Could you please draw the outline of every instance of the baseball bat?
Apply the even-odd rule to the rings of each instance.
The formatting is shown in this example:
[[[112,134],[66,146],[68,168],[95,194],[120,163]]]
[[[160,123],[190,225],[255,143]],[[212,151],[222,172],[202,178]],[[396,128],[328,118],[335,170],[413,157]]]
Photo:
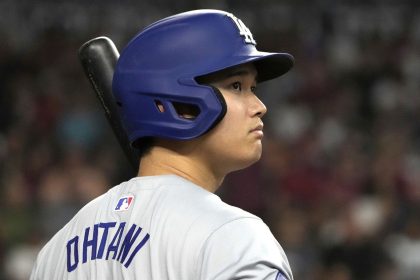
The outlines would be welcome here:
[[[119,57],[119,53],[113,41],[106,37],[102,36],[89,40],[80,47],[78,55],[87,77],[93,87],[95,93],[100,102],[106,117],[113,130],[115,136],[134,170],[136,170],[139,166],[139,153],[131,146],[127,135],[123,127],[118,111],[116,101],[112,92],[112,79],[116,64]]]

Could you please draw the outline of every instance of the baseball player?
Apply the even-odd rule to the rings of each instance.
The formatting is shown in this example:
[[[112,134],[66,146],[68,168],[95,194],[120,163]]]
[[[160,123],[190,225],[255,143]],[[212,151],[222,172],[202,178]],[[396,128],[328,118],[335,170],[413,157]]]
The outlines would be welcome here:
[[[241,20],[229,13],[216,10],[198,10],[179,14],[161,20],[146,28],[131,40],[120,55],[113,78],[113,91],[119,107],[122,121],[132,145],[141,150],[141,162],[137,177],[112,188],[105,194],[88,203],[71,221],[52,238],[40,252],[30,279],[177,279],[181,280],[214,279],[294,279],[285,253],[265,223],[259,218],[238,208],[226,204],[214,193],[228,173],[244,168],[256,162],[261,156],[263,129],[262,119],[267,109],[255,94],[257,83],[283,75],[293,66],[293,58],[290,54],[260,52],[250,31]]]

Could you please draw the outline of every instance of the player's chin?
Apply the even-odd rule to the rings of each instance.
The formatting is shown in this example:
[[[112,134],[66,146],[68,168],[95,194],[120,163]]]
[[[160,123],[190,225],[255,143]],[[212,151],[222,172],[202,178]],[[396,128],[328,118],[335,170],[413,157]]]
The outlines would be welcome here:
[[[259,161],[261,157],[262,153],[262,151],[261,146],[252,148],[247,151],[246,155],[242,158],[241,159],[238,164],[239,168],[237,169],[243,169],[248,167]]]
[[[260,160],[262,155],[262,149],[260,146],[255,152],[251,158],[251,164],[253,164]]]

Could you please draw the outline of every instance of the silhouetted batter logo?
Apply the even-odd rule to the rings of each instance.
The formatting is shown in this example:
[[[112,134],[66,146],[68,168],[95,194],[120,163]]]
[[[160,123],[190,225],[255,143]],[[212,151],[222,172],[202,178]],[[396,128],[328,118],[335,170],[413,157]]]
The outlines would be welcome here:
[[[114,210],[115,211],[123,211],[128,210],[134,200],[134,196],[130,195],[128,196],[124,196],[119,199],[117,204]]]

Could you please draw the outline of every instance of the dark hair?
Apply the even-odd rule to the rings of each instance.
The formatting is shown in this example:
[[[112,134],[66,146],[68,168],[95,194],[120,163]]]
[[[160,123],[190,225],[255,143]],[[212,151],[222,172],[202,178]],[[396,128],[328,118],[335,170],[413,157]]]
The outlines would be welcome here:
[[[137,139],[137,140],[133,142],[132,146],[138,151],[138,154],[140,159],[150,151],[154,144],[155,140],[155,138],[153,137],[145,137],[143,138]]]

